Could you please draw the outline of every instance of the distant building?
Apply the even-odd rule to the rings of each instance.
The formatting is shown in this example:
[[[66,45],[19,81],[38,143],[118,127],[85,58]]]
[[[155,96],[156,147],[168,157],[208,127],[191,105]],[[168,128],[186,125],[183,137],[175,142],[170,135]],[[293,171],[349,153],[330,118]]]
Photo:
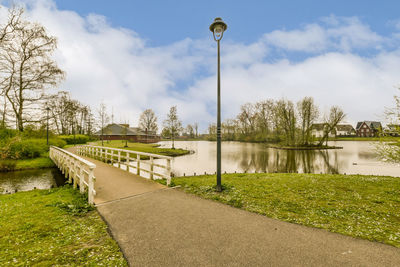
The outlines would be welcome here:
[[[356,131],[353,127],[352,125],[348,124],[340,124],[336,126],[336,136],[354,136],[356,135]]]
[[[388,124],[383,131],[386,136],[393,136],[397,137],[400,136],[400,125],[398,124]]]
[[[379,134],[382,130],[382,126],[380,122],[374,121],[363,121],[357,123],[356,132],[357,136],[362,137],[374,137],[379,136]]]
[[[155,133],[156,132],[150,131],[147,132],[137,127],[129,127],[129,124],[118,124],[112,123],[114,124],[110,124],[103,128],[103,137],[102,135],[103,140],[126,140],[134,142],[149,143],[154,143],[160,141],[160,136]],[[102,130],[100,130],[94,134],[101,139]]]
[[[326,130],[327,124],[325,123],[316,123],[312,125],[311,135],[316,138],[320,138],[323,137]],[[335,137],[335,136],[334,132],[330,132],[328,135],[328,137]]]

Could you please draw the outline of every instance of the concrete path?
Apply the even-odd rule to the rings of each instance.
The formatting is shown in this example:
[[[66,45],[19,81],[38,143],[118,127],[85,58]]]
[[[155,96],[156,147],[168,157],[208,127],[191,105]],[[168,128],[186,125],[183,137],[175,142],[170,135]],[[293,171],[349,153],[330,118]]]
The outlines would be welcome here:
[[[187,194],[177,189],[171,189],[98,161],[90,159],[96,166],[96,185],[97,195],[95,199],[98,210],[108,224],[112,234],[117,241],[131,266],[400,266],[400,249],[386,245],[336,234],[322,230],[279,221],[231,207],[226,205]]]

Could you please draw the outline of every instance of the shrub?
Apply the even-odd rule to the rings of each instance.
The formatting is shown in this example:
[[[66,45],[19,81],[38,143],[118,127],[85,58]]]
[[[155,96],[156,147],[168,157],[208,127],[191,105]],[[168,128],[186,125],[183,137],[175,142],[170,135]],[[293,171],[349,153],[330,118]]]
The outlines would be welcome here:
[[[49,139],[49,145],[56,146],[61,148],[64,147],[67,143],[67,142],[59,138],[51,138],[53,139]]]
[[[9,149],[9,154],[7,158],[16,159],[24,159],[40,157],[40,156],[48,151],[47,143],[45,139],[22,139],[18,137],[14,138],[13,138],[12,142],[10,142]]]
[[[59,138],[60,138],[65,141],[66,141],[67,144],[86,144],[89,140],[90,142],[90,137],[86,135],[75,135],[75,138],[74,135],[60,135]]]

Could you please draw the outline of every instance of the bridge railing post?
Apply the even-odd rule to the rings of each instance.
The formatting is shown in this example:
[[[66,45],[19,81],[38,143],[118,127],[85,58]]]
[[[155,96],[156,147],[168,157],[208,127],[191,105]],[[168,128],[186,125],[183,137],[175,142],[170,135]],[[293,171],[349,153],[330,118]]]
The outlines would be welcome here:
[[[88,182],[88,200],[89,204],[93,204],[94,202],[94,183],[95,179],[94,174],[94,167],[89,167]]]
[[[167,185],[168,187],[171,183],[171,159],[167,159],[167,174],[166,172]]]
[[[140,176],[140,156],[141,155],[137,154],[137,175]]]
[[[122,152],[118,151],[118,168],[122,167],[121,166],[121,153]]]
[[[150,160],[150,179],[153,180],[154,178],[154,159],[151,155]]]
[[[81,162],[79,165],[79,179],[80,193],[84,193],[85,189],[84,191],[84,170],[83,165]]]
[[[130,161],[129,152],[126,152],[126,170],[129,172]]]

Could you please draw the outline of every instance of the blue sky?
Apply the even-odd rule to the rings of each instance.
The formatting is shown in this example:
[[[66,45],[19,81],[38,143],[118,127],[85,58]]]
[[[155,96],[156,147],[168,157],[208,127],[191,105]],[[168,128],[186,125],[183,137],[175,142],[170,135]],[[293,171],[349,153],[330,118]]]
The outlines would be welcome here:
[[[213,1],[207,0],[198,1],[172,0],[125,1],[73,0],[56,0],[57,6],[61,9],[73,10],[84,16],[93,13],[101,14],[107,17],[113,26],[133,29],[152,45],[164,45],[181,40],[187,37],[195,39],[209,36],[208,26],[214,17],[221,17],[228,23],[229,29],[226,38],[245,43],[253,42],[261,37],[264,33],[279,29],[294,29],[303,24],[309,23],[331,15],[347,17],[356,16],[369,24],[372,30],[384,35],[389,34],[392,30],[394,25],[389,22],[399,20],[400,3],[396,1],[389,1],[355,0],[349,1],[337,0],[333,1],[309,0],[296,1],[292,0],[269,1],[257,0],[240,1],[236,0]]]
[[[43,24],[50,33],[58,38],[58,48],[54,56],[60,67],[67,72],[67,79],[58,89],[70,91],[73,97],[91,106],[94,112],[102,101],[114,112],[116,120],[137,124],[140,113],[147,108],[152,108],[158,114],[160,126],[171,105],[177,105],[178,113],[185,124],[198,122],[202,131],[215,120],[216,98],[216,45],[208,28],[215,17],[220,16],[228,23],[228,29],[222,42],[222,119],[234,118],[240,110],[241,105],[271,98],[276,99],[285,98],[296,102],[306,96],[313,96],[321,111],[321,119],[332,105],[340,105],[347,115],[346,121],[353,124],[361,120],[383,120],[384,108],[393,105],[393,95],[399,94],[400,76],[400,5],[393,1],[377,2],[373,1],[165,1],[21,0],[27,7],[26,17]],[[0,11],[0,21],[7,16],[3,7]]]

